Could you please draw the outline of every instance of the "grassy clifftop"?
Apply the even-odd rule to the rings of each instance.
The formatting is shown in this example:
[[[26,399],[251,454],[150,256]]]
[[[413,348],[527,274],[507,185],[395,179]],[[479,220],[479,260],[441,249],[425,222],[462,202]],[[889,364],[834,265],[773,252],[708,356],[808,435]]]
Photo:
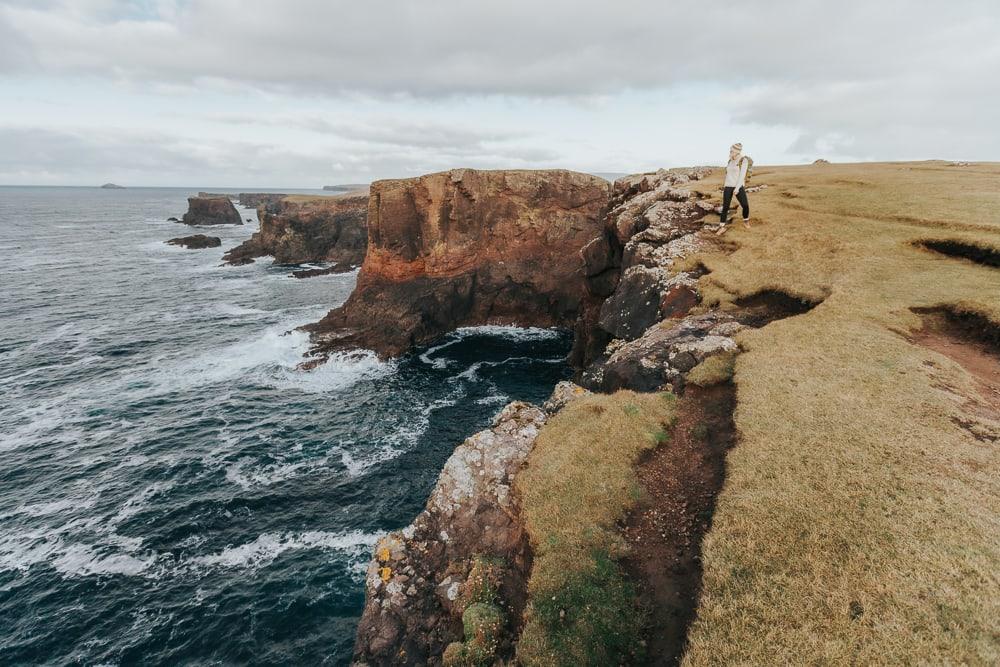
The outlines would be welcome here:
[[[767,288],[824,299],[809,313],[744,334],[735,372],[739,445],[728,455],[728,475],[705,547],[704,587],[686,663],[996,663],[1000,656],[1000,539],[1000,397],[977,380],[977,371],[989,358],[942,353],[913,339],[924,325],[915,308],[980,312],[979,333],[989,336],[987,321],[1000,323],[1000,271],[995,266],[922,248],[926,240],[947,240],[1000,251],[1000,165],[954,167],[939,163],[820,165],[760,170],[756,179],[770,186],[752,198],[752,210],[763,224],[730,232],[737,251],[702,258],[710,272],[703,292],[722,304]]]
[[[700,280],[701,308],[736,308],[741,299],[773,290],[819,304],[809,312],[737,334],[741,350],[734,362],[736,444],[726,458],[726,477],[704,545],[702,590],[684,659],[685,664],[997,664],[1000,654],[1000,396],[1000,165],[930,162],[758,168],[753,182],[769,187],[750,196],[755,224],[749,231],[737,225],[722,238],[726,247],[691,258],[709,270]],[[622,427],[602,428],[602,413],[580,407],[542,432],[539,453],[548,441],[577,442],[583,459],[567,455],[570,471]],[[587,517],[573,485],[542,484],[561,475],[547,466],[527,469],[522,479],[528,516],[537,508],[562,507],[561,527]],[[716,193],[722,173],[698,183],[698,190]],[[607,517],[596,523],[606,531]]]

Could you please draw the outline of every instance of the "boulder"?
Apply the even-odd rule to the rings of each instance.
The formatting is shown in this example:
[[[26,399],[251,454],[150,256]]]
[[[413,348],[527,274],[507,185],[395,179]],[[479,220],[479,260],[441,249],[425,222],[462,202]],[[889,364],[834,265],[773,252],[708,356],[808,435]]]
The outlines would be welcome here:
[[[676,389],[682,387],[684,375],[707,357],[717,354],[736,351],[738,346],[733,336],[745,327],[728,314],[718,311],[712,311],[701,315],[690,315],[679,321],[662,321],[651,327],[640,337],[633,341],[614,341],[606,350],[604,356],[596,361],[581,374],[579,381],[581,385],[595,391],[610,392],[625,388],[637,391],[654,391],[670,385]]]
[[[219,237],[209,236],[202,234],[188,236],[171,239],[165,243],[172,245],[182,246],[188,249],[201,249],[221,246],[221,240]]]
[[[223,258],[226,263],[237,265],[251,263],[257,257],[272,256],[276,264],[297,264],[313,262],[336,262],[344,272],[363,261],[367,247],[367,234],[366,223],[368,208],[368,196],[333,196],[299,197],[263,200],[258,212],[261,227],[244,243],[228,251]]]
[[[561,170],[487,171],[460,169],[408,179],[379,181],[372,184],[368,221],[369,246],[355,290],[345,304],[309,328],[316,344],[313,352],[320,355],[339,349],[362,347],[375,350],[382,357],[395,356],[461,326],[504,324],[527,326],[573,326],[588,294],[580,251],[604,234],[603,217],[611,185],[599,177]]]
[[[189,208],[180,221],[185,224],[198,226],[227,224],[242,225],[243,221],[229,197],[188,197]]]

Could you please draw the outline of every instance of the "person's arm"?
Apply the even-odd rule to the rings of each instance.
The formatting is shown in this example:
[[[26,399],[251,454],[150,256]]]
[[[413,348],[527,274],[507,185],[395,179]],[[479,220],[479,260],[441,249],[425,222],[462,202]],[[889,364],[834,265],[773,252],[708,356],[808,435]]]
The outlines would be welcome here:
[[[748,167],[748,161],[745,157],[741,159],[739,183],[739,186],[742,187],[745,185],[745,178],[747,173]]]

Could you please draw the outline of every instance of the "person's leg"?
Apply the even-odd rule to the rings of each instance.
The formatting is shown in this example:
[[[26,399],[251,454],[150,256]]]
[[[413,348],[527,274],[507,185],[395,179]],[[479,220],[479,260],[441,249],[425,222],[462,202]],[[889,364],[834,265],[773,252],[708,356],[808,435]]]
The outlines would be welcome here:
[[[720,221],[724,224],[727,220],[728,214],[732,198],[734,191],[734,187],[724,187],[723,194],[723,199],[721,217]]]
[[[747,194],[744,187],[741,187],[736,194],[739,203],[742,209],[743,220],[748,222],[750,215],[750,209]]]

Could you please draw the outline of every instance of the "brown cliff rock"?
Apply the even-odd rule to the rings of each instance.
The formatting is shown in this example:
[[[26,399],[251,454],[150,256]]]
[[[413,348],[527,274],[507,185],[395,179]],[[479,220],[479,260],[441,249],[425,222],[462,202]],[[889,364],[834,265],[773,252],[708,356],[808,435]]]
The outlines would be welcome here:
[[[188,197],[189,209],[183,216],[180,222],[190,225],[212,225],[227,224],[242,225],[243,221],[235,207],[228,197],[222,196],[218,197]]]
[[[363,262],[367,246],[366,220],[368,209],[368,197],[364,195],[345,195],[341,196],[293,197],[264,200],[258,211],[261,227],[251,238],[226,253],[224,260],[230,264],[245,264],[253,262],[256,257],[272,255],[276,264],[295,264],[327,261],[336,262],[343,271]]]
[[[457,327],[484,324],[513,324],[525,326],[572,326],[589,294],[580,250],[604,234],[603,217],[611,185],[595,176],[560,170],[530,171],[485,171],[461,169],[408,179],[373,182],[368,217],[369,246],[356,288],[346,303],[309,329],[313,334],[317,354],[357,347],[373,349],[382,357],[397,355]]]

